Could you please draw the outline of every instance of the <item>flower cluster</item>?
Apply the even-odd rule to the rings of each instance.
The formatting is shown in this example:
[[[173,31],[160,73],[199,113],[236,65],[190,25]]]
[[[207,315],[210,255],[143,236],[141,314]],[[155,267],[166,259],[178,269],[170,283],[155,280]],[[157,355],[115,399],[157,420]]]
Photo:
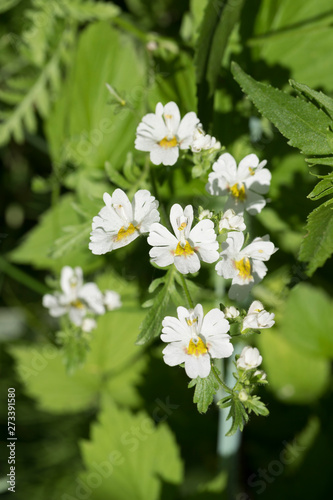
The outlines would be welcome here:
[[[113,291],[109,290],[103,294],[94,282],[83,283],[83,270],[79,267],[72,268],[66,265],[61,271],[60,284],[61,292],[56,292],[53,294],[47,294],[43,296],[43,306],[49,309],[49,314],[53,317],[59,317],[67,315],[71,323],[79,327],[86,332],[92,331],[96,326],[95,316],[102,315],[108,310],[113,310],[121,307],[120,295]]]

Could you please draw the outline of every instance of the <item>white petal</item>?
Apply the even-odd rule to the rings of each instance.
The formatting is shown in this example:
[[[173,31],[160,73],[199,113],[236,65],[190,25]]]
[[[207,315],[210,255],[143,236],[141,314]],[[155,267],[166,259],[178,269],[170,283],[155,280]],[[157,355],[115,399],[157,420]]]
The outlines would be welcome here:
[[[249,154],[240,161],[238,168],[238,178],[239,182],[242,182],[249,177],[251,177],[252,169],[256,169],[259,164],[259,160],[258,157],[254,154]]]
[[[182,363],[186,360],[187,356],[183,342],[179,341],[181,342],[173,342],[169,344],[164,348],[162,352],[163,354],[163,358],[165,363],[170,366],[174,366],[178,365]]]
[[[95,283],[85,283],[79,291],[78,298],[84,300],[88,306],[91,311],[97,314],[105,314],[104,299],[103,294]]]
[[[233,352],[234,348],[230,341],[230,336],[225,334],[221,334],[220,336],[215,336],[209,339],[208,346],[210,355],[214,358],[226,358],[230,357]]]
[[[242,250],[242,254],[246,255],[246,256],[256,260],[265,261],[269,260],[272,254],[276,252],[277,250],[272,242],[268,241],[263,238],[257,237],[247,246]]]
[[[185,361],[185,369],[186,373],[190,378],[194,378],[198,377],[204,378],[208,376],[210,372],[211,366],[210,362],[210,358],[208,354],[205,354],[198,357],[191,355],[187,355]]]
[[[175,247],[173,246],[157,247],[158,246],[154,247],[149,251],[149,255],[153,262],[160,267],[166,267],[174,263],[174,253]]]
[[[170,246],[176,248],[178,243],[177,238],[166,228],[161,224],[157,222],[151,226],[150,233],[147,240],[149,245],[154,246],[162,246],[168,247]]]
[[[219,308],[214,308],[207,313],[204,318],[202,323],[201,332],[205,337],[207,341],[212,336],[219,334],[225,334],[229,331],[230,327],[229,322],[225,318],[224,314]]]
[[[180,112],[178,107],[176,103],[174,102],[169,102],[164,106],[163,115],[165,122],[170,134],[174,135],[175,136],[177,132],[180,122]]]
[[[156,165],[160,165],[161,163],[164,165],[173,165],[175,164],[177,160],[179,155],[179,151],[178,146],[176,147],[168,148],[164,148],[158,145],[156,145],[151,151],[150,155],[150,159],[152,163]]]
[[[192,142],[194,132],[199,122],[197,115],[193,112],[188,112],[183,118],[178,129],[178,133],[177,133],[180,144],[180,149],[188,149]]]
[[[174,263],[178,271],[183,274],[193,273],[197,272],[200,268],[200,261],[198,255],[194,253],[191,255],[183,256],[175,256],[174,259]]]

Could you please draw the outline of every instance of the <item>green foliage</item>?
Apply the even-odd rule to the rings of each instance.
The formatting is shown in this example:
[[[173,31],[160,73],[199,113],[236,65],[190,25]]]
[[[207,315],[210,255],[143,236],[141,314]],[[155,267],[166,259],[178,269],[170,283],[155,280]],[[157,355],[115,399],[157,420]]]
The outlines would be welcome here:
[[[218,0],[210,0],[206,8],[203,20],[200,29],[200,34],[198,39],[195,57],[196,73],[198,86],[199,112],[206,127],[211,118],[208,112],[204,113],[204,109],[207,105],[208,98],[212,96],[216,87],[217,79],[220,71],[223,55],[227,46],[228,40],[233,29],[239,18],[243,6],[244,0],[240,0],[236,2],[230,1],[225,2]],[[206,115],[206,120],[202,117]]]
[[[237,393],[235,393],[231,396],[228,396],[224,398],[217,403],[220,408],[226,408],[230,407],[230,410],[226,420],[232,419],[231,426],[225,436],[232,436],[239,428],[241,432],[242,431],[246,422],[248,422],[249,417],[242,402],[240,400]]]
[[[129,152],[134,150],[133,138],[142,113],[142,99],[145,87],[145,64],[139,48],[135,46],[131,39],[118,31],[105,22],[97,22],[92,24],[81,33],[72,68],[61,97],[57,102],[46,124],[46,132],[54,162],[58,164],[70,161],[79,166],[85,165],[89,168],[104,168],[106,160],[116,169],[120,168]],[[108,82],[125,101],[124,105],[111,96],[106,86]],[[101,51],[100,47],[109,47],[108,52]]]
[[[30,264],[39,269],[51,269],[59,272],[64,265],[80,266],[86,269],[95,267],[95,263],[91,253],[87,249],[89,238],[88,224],[85,225],[85,232],[80,224],[81,220],[72,205],[74,199],[73,195],[67,194],[62,197],[57,205],[45,212],[38,226],[32,229],[18,248],[15,249],[10,255],[10,260],[16,263]],[[52,255],[54,248],[54,243],[59,237],[62,244],[69,246],[71,251],[66,253],[66,260],[63,258],[54,259]],[[63,228],[72,226],[75,227],[75,232],[63,236]],[[55,250],[57,258],[67,249],[58,245]],[[73,241],[73,237],[78,246],[72,245]],[[79,226],[81,232],[77,231]],[[90,221],[89,229],[92,226]],[[86,245],[81,244],[85,241]]]
[[[205,378],[198,377],[190,382],[188,386],[190,388],[195,387],[193,402],[197,404],[197,408],[200,413],[206,413],[210,404],[214,401],[214,396],[219,388],[219,383],[216,378],[212,369],[207,377]],[[216,369],[217,373],[219,371]]]
[[[331,27],[333,16],[331,0],[295,0],[291,2],[287,0],[262,0],[255,21],[253,34],[248,42],[252,49],[252,57],[254,62],[258,60],[265,61],[269,67],[276,65],[288,69],[296,80],[304,82],[313,87],[319,87],[329,90],[333,89],[332,80],[328,73],[333,61],[332,53],[333,31]]]
[[[89,474],[97,472],[101,480],[91,493],[91,499],[100,500],[109,496],[121,500],[131,499],[136,500],[159,500],[161,493],[161,480],[173,484],[178,484],[182,481],[183,469],[179,452],[173,435],[165,423],[159,424],[157,428],[152,420],[144,411],[134,415],[125,409],[120,409],[113,403],[105,399],[103,409],[99,415],[98,422],[92,426],[91,441],[82,441],[81,446],[84,461],[87,471],[79,476],[84,484],[89,484]]]
[[[167,272],[164,277],[154,280],[151,284],[148,291],[152,294],[161,284],[162,287],[149,304],[152,304],[140,327],[140,332],[137,341],[138,345],[143,344],[156,337],[161,333],[162,325],[162,321],[165,316],[171,298],[173,298],[176,304],[179,303],[177,292],[175,285],[175,277],[176,269],[173,265]]]
[[[63,360],[61,351],[51,345],[41,345],[37,347],[24,345],[11,347],[10,351],[16,360],[18,372],[25,386],[27,394],[36,399],[40,408],[53,413],[70,413],[98,407],[100,395],[105,392],[110,398],[120,404],[131,406],[137,406],[140,400],[136,387],[140,382],[146,364],[141,351],[134,343],[138,328],[143,315],[137,308],[123,305],[122,309],[108,313],[98,319],[98,327],[93,332],[93,336],[84,366],[76,370],[72,375],[68,375]]]
[[[232,70],[235,78],[262,114],[273,122],[283,135],[289,139],[289,144],[300,149],[304,154],[308,156],[307,160],[313,163],[317,162],[318,155],[333,155],[333,124],[331,116],[333,100],[321,93],[315,92],[306,86],[291,81],[292,86],[300,92],[310,102],[298,97],[293,97],[268,85],[256,81],[244,73],[239,66],[234,63]],[[333,230],[333,213],[330,200],[313,211],[308,218],[307,233],[301,245],[299,256],[300,260],[308,262],[307,274],[312,275],[317,268],[323,265],[332,254]],[[333,192],[331,181],[332,174],[321,181],[308,196],[314,200]],[[329,156],[318,163],[330,164],[333,156]]]

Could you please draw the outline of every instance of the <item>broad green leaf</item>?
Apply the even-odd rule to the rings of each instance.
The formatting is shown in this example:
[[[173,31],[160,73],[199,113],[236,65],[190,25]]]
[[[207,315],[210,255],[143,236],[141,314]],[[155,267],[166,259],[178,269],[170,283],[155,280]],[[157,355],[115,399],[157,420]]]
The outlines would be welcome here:
[[[216,379],[212,370],[211,370],[209,375],[205,378],[198,377],[194,379],[189,383],[188,387],[191,388],[195,386],[195,389],[193,398],[193,402],[197,404],[197,408],[200,413],[206,413],[211,403],[213,402],[214,396],[219,388],[219,384]]]
[[[320,92],[316,91],[312,89],[306,85],[299,83],[293,80],[289,80],[290,85],[296,90],[298,91],[310,100],[313,99],[320,107],[324,108],[333,120],[333,99],[329,97],[320,91]]]
[[[254,31],[254,37],[247,42],[253,47],[252,54],[254,59],[266,62],[268,67],[278,65],[288,69],[291,75],[295,80],[303,82],[312,87],[318,87],[333,91],[333,83],[329,73],[333,62],[332,46],[333,40],[333,32],[332,28],[333,12],[331,0],[262,0],[255,20]]]
[[[163,280],[164,282],[163,286],[154,298],[152,307],[148,311],[145,318],[140,327],[140,332],[137,339],[137,344],[140,345],[147,342],[161,333],[162,325],[162,321],[164,317],[172,295],[175,291],[174,277],[175,278],[176,269],[173,265],[167,272]],[[158,282],[159,286],[162,282]]]
[[[310,158],[306,158],[306,161],[312,165],[309,166],[318,165],[323,165],[332,166],[333,168],[333,156],[328,156],[330,157],[322,157]]]
[[[242,71],[242,70],[236,63],[232,63],[232,69],[233,75],[241,87],[258,109],[260,113],[274,123],[274,124],[285,137],[289,139],[289,144],[300,149],[304,154],[311,155],[325,155],[333,153],[333,133],[328,129],[332,122],[325,113],[314,105],[298,97],[293,97],[285,93],[266,84],[258,82]]]
[[[322,358],[317,357],[313,354],[305,351],[301,348],[290,342],[288,336],[282,327],[278,329],[271,329],[258,337],[258,346],[263,358],[263,369],[267,372],[268,388],[273,391],[278,398],[284,402],[300,404],[308,404],[318,399],[326,390],[330,374],[330,366],[329,361]]]
[[[332,193],[333,193],[333,174],[330,174],[330,175],[320,181],[311,192],[308,196],[311,200],[317,200]]]
[[[333,358],[332,316],[333,304],[329,297],[323,290],[316,288],[304,283],[300,283],[291,290],[281,321],[281,330],[289,341],[308,353],[308,355],[319,356],[326,358]]]
[[[308,262],[307,272],[310,276],[315,272],[317,268],[323,266],[327,259],[332,255],[333,249],[333,200],[327,201],[329,202],[324,203],[310,213],[306,227],[307,233],[302,243],[299,254],[299,258],[301,261]]]
[[[78,165],[104,169],[105,161],[109,161],[117,170],[125,161],[128,151],[134,150],[135,130],[143,113],[143,99],[146,83],[146,68],[140,47],[134,44],[133,39],[112,27],[106,22],[97,22],[92,24],[81,33],[72,68],[61,97],[57,102],[53,112],[46,124],[46,133],[50,146],[53,159],[57,164],[69,159]],[[112,86],[126,103],[123,105],[113,98],[106,87],[106,83]]]
[[[88,249],[89,237],[88,231],[86,232],[85,239],[79,235],[80,246],[74,246],[69,253],[59,259],[52,258],[52,252],[54,249],[54,242],[61,237],[64,244],[68,245],[68,235],[64,235],[63,228],[70,226],[77,227],[81,222],[80,218],[72,206],[74,199],[73,195],[67,194],[61,197],[57,205],[44,213],[38,225],[30,231],[20,245],[10,253],[10,260],[16,263],[25,264],[29,264],[38,269],[50,269],[59,272],[64,265],[75,266],[80,266],[87,270],[93,269],[96,265],[97,261]],[[61,249],[58,245],[57,254],[61,255]]]
[[[179,451],[174,437],[165,423],[155,426],[154,422],[144,411],[134,415],[125,409],[119,409],[113,402],[104,401],[104,408],[100,414],[98,420],[92,427],[90,441],[82,441],[81,446],[83,458],[87,471],[79,476],[83,484],[89,484],[89,477],[94,473],[100,479],[91,492],[90,499],[95,500],[104,500],[109,497],[119,500],[158,500],[161,496],[161,480],[174,484],[182,483],[183,469]]]
[[[98,327],[93,333],[93,338],[91,342],[91,349],[88,353],[85,365],[70,376],[66,371],[60,350],[51,345],[37,346],[14,346],[9,350],[15,359],[18,372],[28,395],[36,399],[41,409],[54,413],[71,413],[98,406],[100,394],[105,392],[118,403],[132,406],[136,406],[140,400],[136,387],[141,381],[142,373],[145,366],[145,362],[141,355],[143,351],[134,344],[140,322],[142,318],[142,312],[135,308],[123,307],[122,309],[108,313],[98,319]]]

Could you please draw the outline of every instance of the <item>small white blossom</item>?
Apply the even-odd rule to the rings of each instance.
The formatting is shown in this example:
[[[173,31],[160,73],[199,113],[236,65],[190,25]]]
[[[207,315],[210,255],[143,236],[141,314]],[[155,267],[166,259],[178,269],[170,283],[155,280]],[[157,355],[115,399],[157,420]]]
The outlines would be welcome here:
[[[111,311],[119,308],[123,305],[121,301],[120,296],[117,292],[109,290],[107,290],[104,294],[104,304],[107,310]]]
[[[270,313],[265,310],[262,303],[256,299],[251,305],[246,316],[244,318],[242,331],[243,331],[249,328],[256,329],[261,329],[270,328],[275,324],[274,317],[275,317],[274,313]]]
[[[62,267],[60,283],[62,293],[57,292],[54,294],[47,294],[43,296],[43,305],[48,308],[51,316],[55,317],[59,317],[68,313],[70,321],[77,326],[81,326],[84,318],[88,312],[99,314],[104,314],[105,310],[103,302],[103,295],[95,283],[90,282],[83,285],[83,273],[81,268],[77,267],[73,269],[68,266]]]
[[[216,196],[221,196],[230,195],[225,206],[226,209],[232,208],[237,213],[242,213],[245,209],[252,215],[259,214],[267,202],[262,195],[268,192],[271,179],[271,174],[269,170],[265,168],[266,160],[259,163],[259,159],[255,154],[251,154],[242,159],[238,167],[234,158],[228,153],[224,153],[213,165],[213,171],[209,175],[208,181],[206,188],[209,193]]]
[[[97,327],[97,322],[92,318],[84,318],[82,322],[82,323],[81,327],[84,332],[89,333]]]
[[[260,370],[256,370],[254,373],[255,378],[260,376],[260,378],[258,380],[259,383],[265,381],[267,377],[267,375],[264,371]]]
[[[217,308],[211,310],[204,316],[202,305],[198,303],[193,310],[182,307],[177,308],[178,319],[170,316],[165,317],[162,323],[163,327],[161,337],[162,341],[169,342],[168,346],[164,348],[163,353],[165,363],[170,366],[175,366],[185,362],[185,371],[190,378],[194,378],[199,377],[204,378],[209,375],[211,368],[211,358],[225,358],[230,357],[233,351],[233,346],[230,342],[230,335],[226,333],[229,331],[230,326],[223,313]]]
[[[146,190],[140,190],[136,192],[131,203],[123,190],[117,188],[110,197],[109,193],[104,193],[103,198],[105,205],[100,211],[98,215],[93,218],[89,247],[93,254],[100,255],[122,247],[134,241],[140,234],[149,232],[150,228],[152,224],[159,221],[160,217],[157,209],[159,204],[157,200]]]
[[[244,370],[248,370],[256,368],[260,365],[262,361],[262,357],[259,352],[258,348],[253,348],[249,346],[247,346],[243,348],[243,349],[240,356],[237,361],[237,368],[243,369]]]
[[[190,146],[192,151],[197,153],[202,150],[217,149],[221,149],[221,144],[216,139],[216,138],[211,136],[203,131],[202,125],[200,122],[195,129],[193,135],[192,142]]]
[[[191,229],[193,221],[193,208],[190,204],[183,209],[179,204],[174,204],[171,209],[170,214],[170,221],[175,235],[158,222],[152,225],[148,239],[148,243],[153,247],[149,253],[151,260],[161,267],[164,267],[174,263],[178,271],[183,274],[192,273],[197,272],[200,268],[200,260],[209,263],[215,262],[218,258],[218,243],[216,239],[216,234],[214,230],[214,224],[210,219],[205,219],[201,221]]]
[[[199,221],[205,219],[211,219],[213,215],[213,212],[212,212],[207,209],[205,209],[200,212],[198,217]]]
[[[225,311],[225,317],[229,319],[233,319],[239,316],[240,314],[240,312],[233,306],[228,306],[227,308],[226,306],[224,313]]]
[[[179,149],[184,150],[189,148],[192,142],[194,130],[199,122],[196,113],[192,112],[187,113],[181,120],[179,108],[176,103],[170,102],[163,106],[160,102],[156,106],[155,113],[150,113],[144,116],[136,131],[135,149],[150,152],[150,159],[153,164],[174,165],[178,159],[179,153]]]
[[[224,229],[228,231],[245,231],[246,227],[245,223],[244,222],[244,218],[242,214],[236,214],[234,210],[230,209],[228,209],[223,215],[219,223],[219,232],[222,232]]]
[[[221,260],[217,263],[215,267],[217,274],[227,279],[232,279],[232,284],[229,291],[229,298],[234,299],[241,300],[247,296],[253,286],[264,278],[267,272],[267,268],[263,261],[268,261],[272,254],[277,251],[273,243],[269,241],[269,236],[259,237],[255,238],[249,245],[242,249],[244,241],[244,234],[241,232],[230,232],[225,242],[222,243],[222,251],[220,254]]]

